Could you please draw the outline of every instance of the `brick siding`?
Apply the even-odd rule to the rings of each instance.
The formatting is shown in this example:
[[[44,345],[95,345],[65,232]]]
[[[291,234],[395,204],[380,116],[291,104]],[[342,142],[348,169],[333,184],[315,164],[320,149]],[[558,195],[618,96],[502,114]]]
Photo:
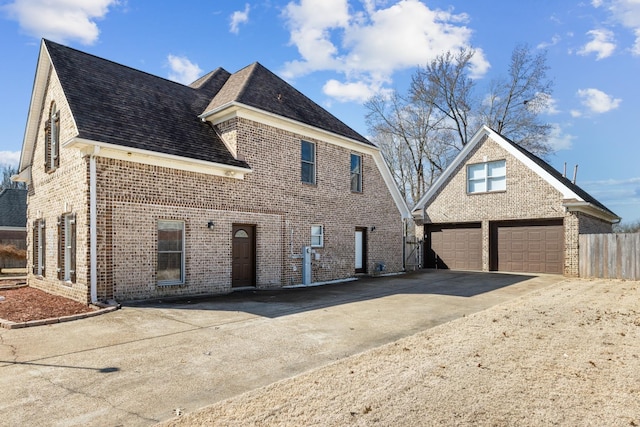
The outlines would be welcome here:
[[[373,274],[377,262],[385,263],[388,273],[402,270],[402,223],[401,216],[371,155],[365,151],[357,153],[362,156],[363,182],[362,193],[351,193],[350,188],[350,154],[354,151],[320,140],[312,139],[247,119],[235,118],[216,126],[227,146],[237,148],[237,156],[247,161],[253,171],[242,180],[100,157],[96,159],[97,183],[97,285],[98,299],[132,300],[171,296],[224,293],[231,291],[231,237],[233,224],[253,224],[256,230],[256,279],[258,288],[270,288],[302,283],[302,261],[298,256],[303,246],[310,244],[311,225],[319,224],[324,226],[324,247],[315,249],[318,258],[313,260],[312,281],[316,283],[354,276],[356,227],[376,228],[367,232],[367,271]],[[46,219],[47,228],[47,265],[45,277],[29,276],[29,284],[80,301],[89,300],[89,213],[88,158],[77,150],[61,149],[60,167],[51,174],[44,172],[44,118],[35,149],[28,206],[29,225],[38,218]],[[164,219],[180,220],[185,222],[185,284],[172,286],[157,285],[156,274],[157,254],[157,221]],[[77,214],[77,283],[61,283],[55,274],[57,254],[56,218],[67,211]],[[55,100],[61,111],[61,142],[71,138],[76,132],[59,85],[54,77],[50,82],[44,115],[48,114],[49,101]],[[302,184],[300,177],[300,143],[302,139],[316,143],[316,185]],[[215,224],[212,230],[206,227],[211,219]]]

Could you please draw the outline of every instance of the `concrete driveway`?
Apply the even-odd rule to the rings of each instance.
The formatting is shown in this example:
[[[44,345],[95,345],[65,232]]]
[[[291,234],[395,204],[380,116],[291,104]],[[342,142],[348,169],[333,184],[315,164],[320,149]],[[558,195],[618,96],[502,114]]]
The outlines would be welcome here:
[[[371,278],[316,287],[269,291],[244,291],[222,296],[190,301],[156,302],[123,306],[121,310],[92,318],[26,329],[0,330],[0,424],[10,426],[36,425],[83,426],[149,425],[173,417],[177,410],[187,412],[212,403],[327,364],[520,296],[563,280],[560,276],[535,276],[426,270],[420,272],[380,278]]]

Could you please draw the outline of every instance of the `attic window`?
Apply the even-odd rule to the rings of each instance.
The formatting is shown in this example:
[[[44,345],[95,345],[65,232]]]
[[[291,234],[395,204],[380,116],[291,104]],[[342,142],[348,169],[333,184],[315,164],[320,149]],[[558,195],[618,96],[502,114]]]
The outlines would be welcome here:
[[[55,101],[52,101],[49,112],[49,117],[45,124],[45,172],[53,172],[59,165],[59,142],[60,128],[59,124],[60,120],[60,113],[56,106]]]
[[[468,193],[478,193],[502,191],[506,190],[506,160],[495,161],[469,165],[467,167],[467,189]]]

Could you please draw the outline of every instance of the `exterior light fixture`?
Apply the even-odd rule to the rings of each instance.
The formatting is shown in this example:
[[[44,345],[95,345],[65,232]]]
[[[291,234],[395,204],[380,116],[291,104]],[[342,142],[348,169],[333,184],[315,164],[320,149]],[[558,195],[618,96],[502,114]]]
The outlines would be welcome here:
[[[215,224],[211,219],[207,224],[207,228],[212,229],[214,228]]]

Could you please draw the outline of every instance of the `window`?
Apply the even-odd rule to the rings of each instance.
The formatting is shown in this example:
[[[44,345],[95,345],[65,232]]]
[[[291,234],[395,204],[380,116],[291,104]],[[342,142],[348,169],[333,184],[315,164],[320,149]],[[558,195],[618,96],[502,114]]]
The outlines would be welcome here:
[[[34,275],[43,276],[45,275],[45,225],[45,221],[41,219],[36,219],[33,224],[32,245],[32,253],[33,257],[32,262],[32,271]]]
[[[316,181],[315,176],[315,144],[307,141],[301,141],[301,179],[303,183],[315,184]]]
[[[468,193],[474,193],[501,191],[506,190],[506,160],[498,160],[500,161],[487,162],[478,164],[468,165],[467,169]]]
[[[157,281],[161,285],[171,285],[184,283],[184,221],[159,220],[158,225]]]
[[[323,226],[321,225],[312,225],[311,228],[311,247],[323,247]]]
[[[362,192],[362,159],[360,155],[351,154],[350,179],[351,192]]]
[[[75,214],[70,213],[61,216],[58,220],[58,279],[75,283],[76,279],[76,218]]]
[[[52,102],[50,108],[49,117],[45,124],[45,171],[50,172],[55,170],[59,165],[59,133],[60,135],[59,126],[60,114],[56,107],[55,102]]]

